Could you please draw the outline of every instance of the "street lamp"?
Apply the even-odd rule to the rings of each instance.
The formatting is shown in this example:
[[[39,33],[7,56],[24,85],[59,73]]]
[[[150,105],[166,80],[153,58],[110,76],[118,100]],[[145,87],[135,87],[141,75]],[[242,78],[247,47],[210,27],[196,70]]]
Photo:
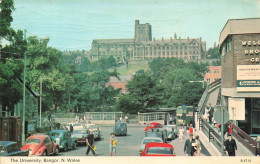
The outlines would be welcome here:
[[[203,84],[203,90],[204,88],[204,81],[189,81],[190,83],[199,82]]]
[[[42,106],[42,80],[50,79],[54,79],[52,78],[44,78],[40,77],[40,128],[41,126],[41,120]]]

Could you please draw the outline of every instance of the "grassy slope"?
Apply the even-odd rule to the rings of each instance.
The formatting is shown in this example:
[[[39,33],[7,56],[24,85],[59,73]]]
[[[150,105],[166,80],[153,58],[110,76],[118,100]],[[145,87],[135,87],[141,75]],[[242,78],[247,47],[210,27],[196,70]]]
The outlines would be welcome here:
[[[133,73],[141,69],[144,69],[146,72],[149,68],[148,64],[142,63],[144,64],[129,64],[127,69],[126,67],[125,69],[125,66],[123,66],[119,68],[118,67],[117,73],[118,71],[120,75],[133,75]]]

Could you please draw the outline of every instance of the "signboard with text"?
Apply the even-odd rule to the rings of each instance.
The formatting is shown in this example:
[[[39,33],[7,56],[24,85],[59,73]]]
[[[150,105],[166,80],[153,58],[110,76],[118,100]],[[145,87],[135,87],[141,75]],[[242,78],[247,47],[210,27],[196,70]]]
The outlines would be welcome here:
[[[260,65],[237,65],[237,92],[260,92]]]

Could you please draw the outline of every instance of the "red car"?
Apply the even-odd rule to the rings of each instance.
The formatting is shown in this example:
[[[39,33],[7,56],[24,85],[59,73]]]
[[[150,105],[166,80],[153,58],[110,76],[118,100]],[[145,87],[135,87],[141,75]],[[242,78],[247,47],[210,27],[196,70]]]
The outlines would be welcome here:
[[[141,152],[140,156],[176,156],[175,153],[174,149],[172,145],[167,143],[147,143],[145,147],[144,151]]]
[[[32,155],[38,156],[42,156],[53,155],[53,154],[58,155],[59,151],[59,148],[57,144],[53,141],[52,142],[50,138],[48,135],[36,134],[37,135],[33,135],[29,137],[28,137],[24,145],[21,149],[22,150],[29,150],[29,156]]]
[[[150,129],[155,128],[162,128],[163,127],[160,123],[152,122],[154,123],[149,123],[146,128],[145,131],[145,132]]]

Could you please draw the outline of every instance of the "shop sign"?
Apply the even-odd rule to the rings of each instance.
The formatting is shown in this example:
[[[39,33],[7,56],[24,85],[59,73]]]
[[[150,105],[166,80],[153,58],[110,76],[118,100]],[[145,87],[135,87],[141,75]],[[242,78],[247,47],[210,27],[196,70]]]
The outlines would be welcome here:
[[[237,65],[237,91],[240,92],[260,92],[260,65]]]

